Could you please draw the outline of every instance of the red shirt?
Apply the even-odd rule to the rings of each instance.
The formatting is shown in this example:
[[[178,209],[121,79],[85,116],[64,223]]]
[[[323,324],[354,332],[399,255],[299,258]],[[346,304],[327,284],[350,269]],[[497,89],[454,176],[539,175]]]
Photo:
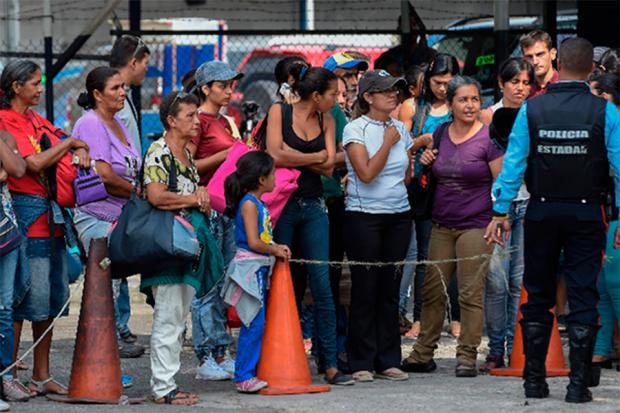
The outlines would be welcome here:
[[[541,95],[545,94],[547,92],[547,88],[549,84],[555,83],[559,82],[559,73],[554,68],[553,70],[553,74],[550,80],[544,87],[540,87],[536,82],[532,86],[530,94],[527,99],[532,98]]]
[[[11,109],[2,109],[0,113],[1,125],[3,129],[12,134],[16,141],[20,155],[24,158],[41,152],[40,141],[44,133],[49,137],[53,147],[60,142],[59,136],[66,135],[63,131],[57,128],[44,118],[30,109],[23,115]],[[36,174],[28,171],[22,178],[9,177],[7,182],[10,191],[18,193],[30,194],[47,197],[48,193],[44,175]],[[71,156],[69,152],[57,164],[57,175],[58,179],[57,188],[59,204],[71,203],[67,199],[73,196],[71,184],[75,176],[75,168],[71,163]],[[50,237],[50,232],[47,213],[45,213],[30,226],[28,232],[28,237]],[[62,226],[56,225],[54,236],[62,236]]]
[[[233,132],[230,123],[227,118],[221,115],[215,115],[204,112],[199,112],[200,128],[200,132],[192,141],[197,147],[195,159],[203,159],[212,156],[233,146],[236,140],[233,136]],[[207,172],[201,176],[200,185],[206,185],[214,174],[215,170]]]

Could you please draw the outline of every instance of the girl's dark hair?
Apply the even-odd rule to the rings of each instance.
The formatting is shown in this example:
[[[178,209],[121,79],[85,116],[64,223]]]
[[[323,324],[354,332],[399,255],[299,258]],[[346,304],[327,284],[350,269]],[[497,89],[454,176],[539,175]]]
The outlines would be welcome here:
[[[435,76],[450,74],[454,76],[461,74],[457,59],[453,55],[442,53],[438,53],[430,63],[425,72],[424,79],[424,86],[422,94],[425,103],[432,104],[436,99],[436,98],[431,89],[430,84],[430,79]]]
[[[117,69],[105,66],[101,66],[94,69],[89,72],[86,78],[86,91],[81,93],[78,97],[77,101],[78,105],[87,110],[96,108],[96,103],[94,95],[95,90],[103,93],[107,82],[110,78],[119,73]]]
[[[421,64],[419,65],[414,65],[409,68],[406,72],[404,77],[407,83],[407,87],[405,93],[405,99],[411,98],[411,94],[409,91],[409,87],[417,87],[420,76],[423,76],[428,66],[427,64]]]
[[[199,105],[199,100],[194,94],[178,91],[174,91],[165,96],[162,100],[159,110],[160,119],[165,129],[168,130],[169,126],[167,121],[167,117],[170,116],[176,117],[180,110],[180,103]]]
[[[284,96],[280,92],[279,86],[283,83],[287,83],[292,68],[296,66],[308,66],[304,57],[295,55],[296,56],[289,56],[279,60],[275,67],[274,71],[274,75],[278,86],[277,95],[279,99],[284,100]]]
[[[463,76],[457,75],[448,83],[447,88],[446,95],[447,101],[451,104],[455,96],[458,89],[463,86],[474,86],[477,88],[479,97],[481,96],[481,86],[479,82],[473,78],[468,76]]]
[[[368,113],[370,109],[369,105],[365,98],[361,95],[356,101],[354,107],[354,111],[353,109],[354,114],[351,119],[355,119],[360,116]]]
[[[291,71],[291,68],[297,65],[307,65],[306,61],[304,57],[295,55],[296,56],[289,56],[279,60],[275,67],[274,71],[274,75],[277,83],[279,84],[287,82]]]
[[[247,192],[259,189],[259,178],[268,176],[272,172],[275,166],[273,158],[265,152],[259,151],[251,151],[239,158],[236,163],[236,171],[228,176],[225,181],[225,191],[226,207],[224,214],[232,218],[234,218],[238,210],[240,201]]]
[[[612,102],[616,105],[620,105],[620,76],[614,73],[604,73],[596,77],[593,81],[597,83],[595,88],[599,93],[606,93],[610,95],[612,99]]]
[[[205,102],[207,98],[201,87],[205,85],[198,86],[195,78],[195,74],[197,70],[197,68],[190,70],[186,75],[182,77],[181,81],[183,88],[183,92],[187,93],[191,93],[195,95],[198,99],[200,103]],[[211,87],[215,81],[212,81],[205,84],[206,86]]]
[[[291,68],[290,74],[294,77],[294,82],[292,85],[292,91],[298,95],[301,100],[307,100],[315,91],[321,95],[322,95],[328,90],[331,82],[337,81],[338,77],[329,70],[322,67],[313,67],[303,64],[305,65],[296,65]]]
[[[614,73],[620,76],[620,49],[609,49],[601,56],[600,66],[603,67],[606,73]]]
[[[36,71],[41,69],[37,64],[29,60],[19,59],[21,60],[13,60],[6,65],[0,77],[0,89],[2,93],[0,97],[0,109],[7,109],[11,107],[11,102],[15,97],[15,93],[13,89],[13,83],[17,82],[22,85],[31,79]]]
[[[182,77],[181,80],[182,88],[184,92],[188,93],[192,92],[192,90],[196,85],[195,74],[197,70],[197,68],[193,68]]]
[[[535,72],[533,66],[526,60],[522,58],[518,57],[512,57],[507,59],[501,64],[499,68],[499,72],[498,76],[502,83],[508,82],[516,76],[523,71],[526,71],[531,84],[535,84]]]

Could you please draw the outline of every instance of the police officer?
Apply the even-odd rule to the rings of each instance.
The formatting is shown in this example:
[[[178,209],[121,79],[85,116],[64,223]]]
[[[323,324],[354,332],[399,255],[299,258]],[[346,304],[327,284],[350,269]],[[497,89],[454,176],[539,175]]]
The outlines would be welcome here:
[[[592,69],[593,46],[586,39],[570,38],[561,45],[559,66],[560,82],[549,85],[547,94],[529,100],[521,107],[510,136],[502,171],[493,187],[494,203],[494,216],[485,233],[486,240],[504,245],[505,235],[511,230],[506,213],[524,178],[531,197],[524,223],[525,269],[523,283],[529,299],[521,308],[525,359],[524,380],[525,397],[543,398],[549,395],[546,379],[545,363],[553,322],[553,309],[556,298],[556,277],[560,251],[564,250],[564,272],[571,312],[567,317],[570,348],[570,377],[565,402],[581,403],[593,400],[588,386],[593,348],[598,328],[598,314],[596,308],[598,297],[596,281],[601,268],[606,239],[605,211],[603,207],[609,187],[609,167],[620,171],[620,116],[612,104],[591,94],[585,80]],[[620,230],[615,233],[615,247],[620,246]],[[616,194],[620,194],[620,179],[615,179]]]

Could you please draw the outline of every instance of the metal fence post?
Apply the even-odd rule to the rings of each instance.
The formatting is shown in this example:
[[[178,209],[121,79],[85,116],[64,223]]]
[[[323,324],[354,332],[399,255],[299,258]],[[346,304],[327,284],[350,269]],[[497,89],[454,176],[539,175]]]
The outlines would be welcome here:
[[[138,32],[141,28],[141,0],[129,0],[129,30]],[[132,86],[131,89],[132,94],[131,95],[132,100],[137,113],[138,128],[141,136],[142,136],[141,113],[141,88],[138,84],[138,86]]]
[[[495,54],[494,59],[495,73],[499,73],[499,68],[502,63],[508,56],[508,44],[510,24],[509,15],[509,0],[495,0],[494,5],[494,44]],[[495,97],[497,101],[501,96],[500,88],[495,88]]]
[[[52,30],[52,23],[51,0],[44,0],[44,15],[43,19],[44,39],[44,44],[45,80],[45,97],[46,117],[52,124],[54,121],[54,98],[53,81],[54,77],[53,72],[53,53]]]

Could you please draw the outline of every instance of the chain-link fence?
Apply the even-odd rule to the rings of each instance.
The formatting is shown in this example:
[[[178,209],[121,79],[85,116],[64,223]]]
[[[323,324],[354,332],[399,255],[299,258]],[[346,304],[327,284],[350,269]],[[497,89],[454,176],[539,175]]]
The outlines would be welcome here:
[[[232,100],[227,109],[239,124],[243,118],[242,107],[244,102],[253,101],[259,105],[259,116],[264,114],[276,97],[277,86],[274,76],[275,64],[284,57],[294,55],[301,56],[314,66],[322,66],[325,60],[334,53],[342,51],[356,52],[368,57],[371,69],[380,57],[384,56],[380,65],[395,75],[402,75],[411,64],[421,62],[429,53],[418,53],[423,43],[417,33],[411,34],[412,46],[404,49],[401,45],[402,34],[395,32],[363,32],[349,31],[312,34],[286,31],[265,33],[238,31],[144,31],[139,33],[152,52],[146,78],[141,89],[141,122],[143,141],[163,131],[157,111],[162,97],[171,91],[181,89],[181,80],[186,73],[207,61],[215,59],[225,61],[245,76],[237,82]],[[428,31],[423,38],[430,49],[454,55],[458,59],[463,74],[475,77],[483,86],[486,106],[491,103],[496,85],[494,35],[491,28],[471,30],[465,27],[457,30]],[[54,79],[54,123],[69,132],[82,113],[76,102],[80,92],[84,90],[87,72],[98,66],[106,65],[114,36],[105,44],[87,42]],[[21,46],[19,52],[7,52],[8,47],[0,43],[0,70],[10,59],[29,58],[44,67],[43,42],[34,42]],[[527,28],[510,31],[507,55],[518,54],[518,38]],[[37,109],[41,114],[46,113],[43,100]]]

